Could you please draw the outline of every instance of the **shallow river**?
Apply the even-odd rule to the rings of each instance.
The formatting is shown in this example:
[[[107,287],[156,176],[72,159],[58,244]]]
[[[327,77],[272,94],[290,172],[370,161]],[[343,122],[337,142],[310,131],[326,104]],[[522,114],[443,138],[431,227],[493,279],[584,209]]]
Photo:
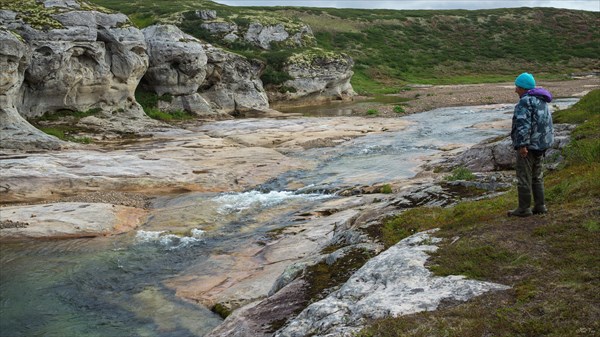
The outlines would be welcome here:
[[[475,144],[487,138],[508,134],[506,128],[478,128],[478,124],[510,120],[512,105],[496,105],[484,107],[467,107],[447,108],[401,117],[412,123],[406,130],[356,138],[334,148],[318,148],[305,151],[300,156],[321,163],[314,171],[290,172],[253,190],[242,193],[208,194],[190,193],[160,198],[154,201],[154,215],[137,231],[113,237],[54,241],[35,241],[0,245],[0,336],[170,336],[202,336],[219,324],[223,319],[204,307],[180,300],[163,283],[193,266],[196,272],[208,273],[221,267],[218,262],[210,259],[211,253],[232,254],[242,242],[266,240],[267,232],[292,224],[295,214],[309,210],[324,199],[335,198],[335,192],[345,187],[395,181],[413,177],[425,157],[436,154],[450,146]],[[276,119],[248,119],[211,123],[203,128],[251,130],[284,122]],[[310,115],[344,114],[353,107],[345,107],[341,110],[327,112],[309,111]],[[573,104],[575,99],[557,101],[561,107]],[[307,186],[294,191],[288,186]]]

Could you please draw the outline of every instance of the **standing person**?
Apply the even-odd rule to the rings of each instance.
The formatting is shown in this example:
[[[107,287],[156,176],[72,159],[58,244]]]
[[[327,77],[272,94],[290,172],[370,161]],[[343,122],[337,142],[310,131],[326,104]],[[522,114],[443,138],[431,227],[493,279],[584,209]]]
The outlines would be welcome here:
[[[547,105],[552,99],[551,93],[542,88],[536,88],[535,80],[532,74],[522,73],[515,80],[515,92],[519,95],[520,99],[514,110],[512,121],[511,139],[513,147],[516,151],[516,170],[518,194],[518,208],[508,212],[508,216],[515,216],[526,217],[535,214],[547,213],[544,198],[543,171],[543,159],[545,152],[552,144],[554,139],[552,118]],[[532,194],[534,202],[534,208],[530,209]]]

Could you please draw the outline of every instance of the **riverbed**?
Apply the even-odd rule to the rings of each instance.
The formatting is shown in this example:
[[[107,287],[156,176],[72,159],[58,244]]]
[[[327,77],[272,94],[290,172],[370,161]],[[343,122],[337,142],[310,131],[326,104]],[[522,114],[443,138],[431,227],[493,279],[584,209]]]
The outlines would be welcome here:
[[[235,297],[227,290],[253,286],[244,295],[237,295],[241,305],[265,295],[272,286],[257,271],[271,268],[270,276],[282,272],[285,267],[326,243],[327,235],[309,240],[314,246],[305,246],[292,257],[273,253],[265,258],[265,248],[272,244],[274,234],[315,220],[307,216],[317,209],[353,198],[340,196],[340,192],[357,187],[396,183],[412,179],[422,170],[422,166],[443,156],[457,153],[488,138],[507,135],[513,105],[496,104],[483,106],[443,108],[391,119],[355,118],[354,123],[344,123],[345,134],[327,133],[339,125],[329,122],[346,113],[307,111],[300,117],[269,119],[253,118],[207,123],[142,144],[133,144],[119,150],[81,153],[42,154],[2,160],[5,169],[14,177],[27,171],[33,182],[69,175],[74,189],[85,185],[92,173],[96,180],[106,179],[108,188],[126,186],[128,175],[134,180],[138,179],[137,167],[152,176],[159,172],[129,159],[132,154],[152,159],[156,166],[165,165],[160,172],[177,184],[186,174],[176,160],[199,147],[203,152],[193,160],[210,157],[216,147],[234,149],[203,171],[194,166],[198,176],[207,175],[197,185],[211,188],[194,188],[158,195],[151,201],[148,219],[135,230],[119,235],[61,240],[29,240],[0,243],[0,333],[10,336],[203,336],[221,323],[223,318],[210,310],[210,304]],[[249,149],[263,155],[267,150],[270,163],[255,163],[236,154]],[[103,167],[94,167],[99,157],[114,160]],[[576,98],[557,101],[559,108],[572,105]],[[159,153],[176,153],[165,163]],[[57,163],[50,171],[40,164]],[[77,165],[64,165],[65,161],[77,161]],[[129,182],[139,190],[143,184]],[[121,181],[112,174],[118,171]],[[175,148],[187,150],[178,153]]]

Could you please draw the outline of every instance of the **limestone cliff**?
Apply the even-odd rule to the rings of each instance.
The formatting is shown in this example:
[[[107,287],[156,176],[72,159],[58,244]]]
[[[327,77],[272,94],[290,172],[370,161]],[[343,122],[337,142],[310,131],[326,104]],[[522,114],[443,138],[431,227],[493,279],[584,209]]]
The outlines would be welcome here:
[[[2,148],[57,148],[67,144],[34,128],[26,120],[66,111],[78,112],[95,111],[94,115],[73,120],[77,127],[102,133],[142,133],[164,125],[148,117],[136,99],[135,92],[140,87],[159,97],[157,108],[163,111],[186,111],[195,115],[216,118],[228,118],[232,115],[249,111],[269,111],[270,100],[331,99],[354,94],[349,81],[352,75],[352,59],[342,55],[328,55],[315,49],[291,57],[283,70],[292,78],[281,86],[270,86],[271,94],[267,94],[261,78],[267,64],[216,47],[185,33],[174,25],[156,25],[141,30],[135,27],[124,14],[114,13],[81,0],[10,1],[0,11],[0,43],[0,66],[7,71],[2,72],[1,110]],[[248,17],[248,25],[242,30],[230,25],[225,27],[212,11],[200,11],[196,16],[206,21],[207,29],[218,34],[235,35],[261,48],[267,48],[275,43],[296,47],[311,45],[315,41],[309,26]]]
[[[19,37],[8,31],[0,29],[0,65],[2,69],[0,73],[0,147],[20,149],[37,148],[57,149],[64,145],[61,141],[54,137],[47,135],[34,127],[21,117],[15,105],[17,94],[23,82],[25,69],[29,61],[30,55],[28,47]]]
[[[353,96],[356,94],[351,86],[350,81],[353,74],[352,68],[354,64],[353,60],[349,56],[332,52],[326,52],[317,48],[295,54],[288,59],[283,69],[287,73],[291,76],[291,79],[284,82],[282,87],[277,91],[269,91],[271,101],[286,101],[311,100],[312,102],[321,100],[340,99]]]
[[[282,76],[290,79],[281,83],[271,83],[267,78],[264,83],[270,102],[279,105],[313,103],[320,101],[337,100],[353,96],[355,93],[350,83],[354,61],[347,55],[325,51],[316,47],[316,40],[310,27],[304,23],[282,16],[272,16],[268,17],[258,12],[251,12],[244,15],[222,16],[215,10],[198,10],[192,13],[185,13],[182,25],[186,30],[205,37],[216,44],[228,46],[235,49],[242,45],[247,49],[258,49],[257,55],[265,55],[268,60],[270,53],[277,53],[283,50],[289,51],[290,56],[280,65],[267,64]]]

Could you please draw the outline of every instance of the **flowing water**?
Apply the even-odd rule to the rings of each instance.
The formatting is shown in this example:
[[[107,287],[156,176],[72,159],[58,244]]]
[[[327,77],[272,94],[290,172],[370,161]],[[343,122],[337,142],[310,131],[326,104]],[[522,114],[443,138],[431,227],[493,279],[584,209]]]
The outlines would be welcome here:
[[[444,148],[453,145],[471,145],[490,137],[506,135],[507,129],[479,128],[477,124],[510,119],[511,105],[445,108],[403,117],[411,124],[406,130],[366,136],[354,139],[334,148],[314,148],[297,155],[320,162],[316,170],[288,173],[251,191],[221,194],[189,193],[155,199],[153,206],[156,210],[140,230],[122,235],[103,238],[7,243],[0,244],[0,336],[170,336],[203,336],[223,320],[205,307],[179,299],[171,290],[164,286],[164,282],[192,266],[200,273],[208,273],[220,267],[219,262],[211,260],[211,253],[232,254],[240,244],[248,240],[261,240],[270,231],[293,223],[293,214],[316,207],[324,199],[335,198],[335,191],[345,187],[403,180],[414,176],[425,157],[438,153]],[[246,130],[284,121],[252,119],[243,123]],[[223,129],[240,127],[240,121],[213,122],[208,126]],[[557,103],[562,107],[573,104],[576,100],[562,100]],[[298,190],[289,190],[290,182],[304,187]],[[310,114],[323,115],[311,109]]]

